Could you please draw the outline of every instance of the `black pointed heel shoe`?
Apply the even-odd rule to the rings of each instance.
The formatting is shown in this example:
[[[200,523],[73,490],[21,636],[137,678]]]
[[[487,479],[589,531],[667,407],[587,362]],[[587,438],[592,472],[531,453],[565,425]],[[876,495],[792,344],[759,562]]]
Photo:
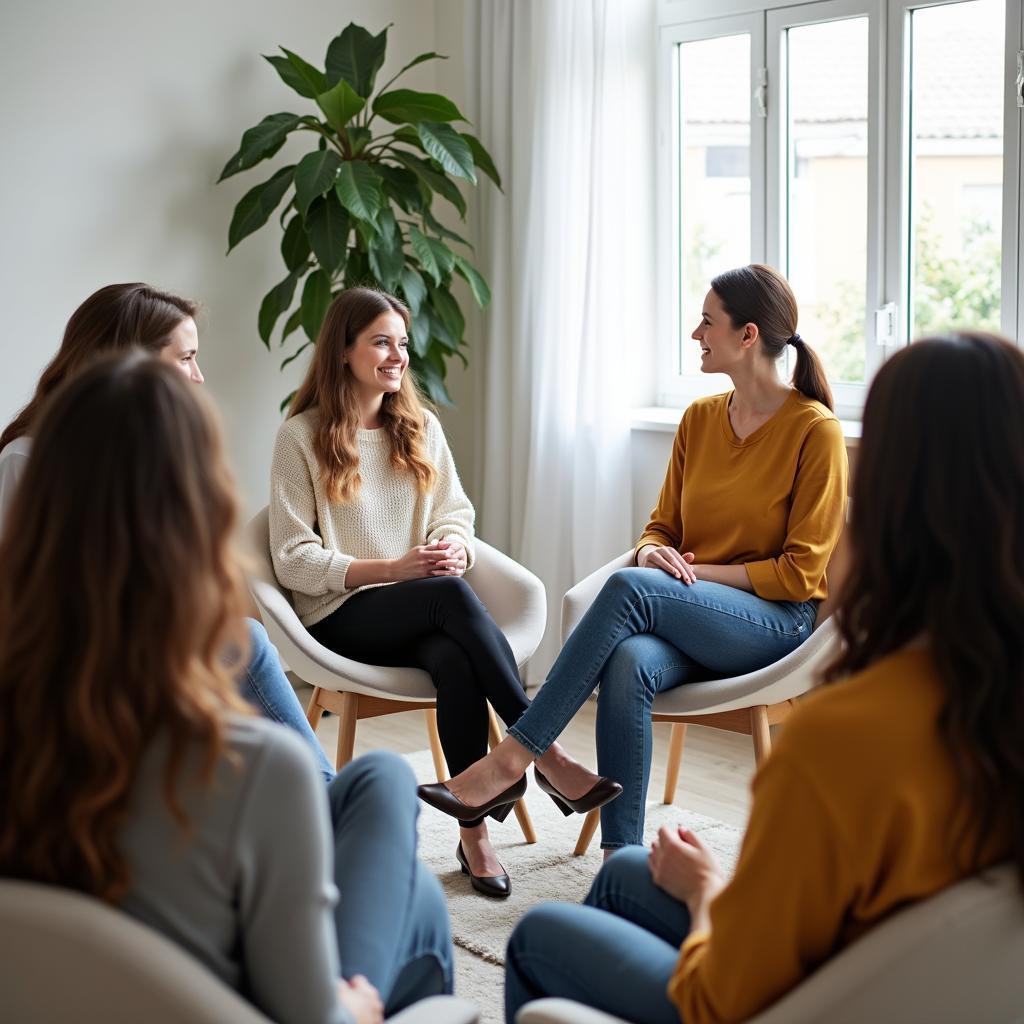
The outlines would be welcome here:
[[[586,814],[608,803],[622,793],[623,787],[618,783],[601,775],[588,792],[576,800],[569,799],[551,784],[535,764],[534,769],[535,779],[539,788],[550,796],[563,815],[568,816],[573,813]]]
[[[488,897],[505,899],[511,894],[510,878],[506,872],[496,876],[478,876],[473,873],[466,858],[460,841],[457,847],[456,856],[461,866],[462,873],[468,874],[473,889]]]
[[[431,806],[461,821],[472,821],[492,813],[501,822],[508,814],[513,804],[524,796],[527,788],[527,782],[525,774],[507,789],[485,804],[478,806],[470,806],[465,804],[448,789],[444,783],[439,783],[420,785],[417,789],[418,797]]]

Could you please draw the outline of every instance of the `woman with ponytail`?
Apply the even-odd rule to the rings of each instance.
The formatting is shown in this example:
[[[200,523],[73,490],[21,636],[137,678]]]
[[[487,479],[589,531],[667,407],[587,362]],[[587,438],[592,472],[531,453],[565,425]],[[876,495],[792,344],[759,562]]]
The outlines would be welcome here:
[[[623,795],[601,807],[602,847],[606,852],[643,842],[644,809],[651,762],[651,706],[655,694],[692,681],[743,674],[773,663],[799,646],[812,632],[818,603],[828,594],[824,571],[842,530],[847,488],[847,462],[843,438],[819,359],[797,333],[797,305],[787,281],[769,266],[753,265],[723,273],[714,279],[693,337],[702,347],[702,371],[728,374],[733,390],[691,403],[681,421],[659,501],[635,548],[635,567],[614,573],[569,639],[530,708],[488,756],[446,784],[454,803],[479,807],[522,776],[530,762],[542,757],[599,683],[597,734],[598,773],[623,786]],[[574,810],[590,809],[574,801],[599,781],[576,766],[552,773],[545,764],[537,783]],[[778,378],[777,362],[789,344],[795,348],[798,362],[791,387]]]

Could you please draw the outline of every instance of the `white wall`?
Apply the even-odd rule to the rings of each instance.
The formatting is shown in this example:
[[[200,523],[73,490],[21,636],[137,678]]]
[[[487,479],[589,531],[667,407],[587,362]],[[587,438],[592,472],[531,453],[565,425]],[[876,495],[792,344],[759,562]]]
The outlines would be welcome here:
[[[236,148],[242,131],[272,111],[304,111],[308,102],[290,92],[260,55],[283,45],[320,64],[328,42],[352,19],[374,33],[391,21],[386,76],[421,51],[456,52],[455,69],[424,65],[410,73],[409,84],[432,90],[443,73],[447,92],[461,85],[461,0],[308,0],[300,5],[261,0],[233,4],[188,0],[165,6],[131,0],[90,0],[89,4],[52,0],[2,0],[0,19],[4,56],[0,71],[0,239],[0,294],[4,316],[0,358],[0,421],[5,423],[29,397],[39,372],[55,350],[69,313],[95,288],[114,281],[143,280],[202,301],[200,362],[228,429],[230,449],[249,511],[266,501],[270,450],[279,419],[278,402],[295,385],[301,366],[283,376],[278,370],[280,355],[266,353],[255,330],[260,297],[284,274],[278,248],[281,233],[268,224],[225,259],[227,229],[236,199],[283,162],[281,158],[215,186],[221,167]],[[437,39],[439,24],[450,38]]]

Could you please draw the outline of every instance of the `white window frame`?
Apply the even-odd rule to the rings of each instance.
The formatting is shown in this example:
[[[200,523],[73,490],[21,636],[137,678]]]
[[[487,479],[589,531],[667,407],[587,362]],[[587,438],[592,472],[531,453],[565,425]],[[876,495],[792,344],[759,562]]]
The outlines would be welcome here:
[[[680,408],[698,395],[721,389],[721,378],[680,375],[677,351],[688,335],[679,308],[679,112],[676,94],[678,43],[750,31],[752,83],[759,67],[768,67],[768,119],[758,118],[751,98],[751,258],[784,267],[785,157],[783,145],[782,42],[785,28],[861,15],[869,17],[868,221],[865,335],[866,385],[833,384],[839,415],[847,419],[859,418],[867,385],[886,355],[909,342],[906,303],[909,293],[909,137],[906,129],[909,100],[906,26],[912,10],[963,0],[812,0],[803,4],[787,0],[657,0],[657,157],[656,188],[658,276],[659,293],[672,299],[659,305],[659,347],[655,393],[657,405]],[[1001,310],[1001,331],[1024,346],[1024,172],[1024,109],[1018,107],[1015,81],[1017,50],[1024,50],[1024,21],[1020,0],[1006,0]],[[897,331],[893,348],[878,344],[875,312],[891,301],[897,306]],[[763,42],[764,63],[758,56],[758,35]]]

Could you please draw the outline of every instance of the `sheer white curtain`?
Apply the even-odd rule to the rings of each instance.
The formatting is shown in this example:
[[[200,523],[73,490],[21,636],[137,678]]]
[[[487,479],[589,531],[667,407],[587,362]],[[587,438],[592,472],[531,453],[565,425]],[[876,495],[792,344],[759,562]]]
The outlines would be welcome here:
[[[482,435],[477,446],[481,532],[543,578],[549,599],[548,633],[530,668],[530,683],[539,682],[557,651],[560,599],[567,588],[632,542],[628,409],[634,403],[633,374],[649,372],[647,339],[635,337],[650,322],[647,250],[640,227],[653,170],[637,141],[650,111],[644,101],[641,63],[652,39],[646,3],[617,0],[477,0],[466,7],[472,118],[504,177],[505,193],[482,188],[475,217],[479,259],[492,287],[493,300],[481,323],[476,407]]]

